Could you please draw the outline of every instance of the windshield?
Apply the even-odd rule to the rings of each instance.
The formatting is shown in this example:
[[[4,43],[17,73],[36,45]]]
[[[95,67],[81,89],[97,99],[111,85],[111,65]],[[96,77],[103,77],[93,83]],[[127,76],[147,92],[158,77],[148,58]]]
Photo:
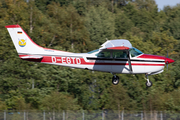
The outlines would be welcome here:
[[[140,55],[143,54],[141,51],[135,48],[132,48],[130,51],[131,57],[135,57]]]

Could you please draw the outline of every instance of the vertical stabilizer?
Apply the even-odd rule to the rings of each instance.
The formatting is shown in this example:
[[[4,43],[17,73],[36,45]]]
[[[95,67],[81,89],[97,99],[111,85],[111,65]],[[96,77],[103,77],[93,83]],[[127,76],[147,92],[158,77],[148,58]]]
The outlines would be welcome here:
[[[7,29],[10,35],[16,49],[19,55],[20,54],[33,54],[39,52],[40,52],[44,49],[43,48],[39,46],[31,40],[31,39],[24,31],[19,25],[9,25],[4,27],[8,28]]]

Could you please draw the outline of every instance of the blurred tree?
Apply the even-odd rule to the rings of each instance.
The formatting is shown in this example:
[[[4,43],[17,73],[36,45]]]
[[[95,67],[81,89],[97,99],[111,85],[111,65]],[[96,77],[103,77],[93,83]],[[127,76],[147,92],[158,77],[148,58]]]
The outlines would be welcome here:
[[[115,36],[118,37],[122,36],[123,34],[129,31],[130,31],[130,30],[134,25],[132,21],[122,12],[120,12],[116,14],[115,23]]]
[[[154,49],[154,53],[152,54],[162,55],[166,56],[167,55],[167,51],[171,51],[171,50],[175,49],[175,45],[179,42],[177,40],[172,37],[174,36],[169,36],[168,33],[168,31],[163,31],[165,32],[154,32],[152,33],[151,42],[155,45]],[[171,54],[170,52],[169,54]]]
[[[82,108],[88,110],[112,109],[139,110],[170,110],[179,111],[179,89],[180,83],[179,78],[179,51],[180,46],[179,41],[179,10],[179,5],[172,7],[165,7],[163,11],[158,11],[157,6],[153,0],[107,0],[103,1],[99,0],[43,0],[26,2],[23,0],[6,0],[0,2],[0,34],[0,95],[1,99],[0,104],[0,109],[12,108],[17,110],[24,109],[50,109],[48,110],[69,109],[78,110]],[[168,51],[169,57],[175,59],[175,63],[169,65],[169,72],[165,69],[164,73],[152,76],[150,78],[154,86],[146,89],[144,75],[120,75],[120,84],[117,86],[112,86],[111,80],[112,76],[111,74],[74,69],[65,68],[60,66],[54,66],[23,61],[19,59],[10,37],[4,26],[12,24],[19,24],[35,42],[41,46],[55,49],[72,51],[77,52],[86,52],[95,49],[107,39],[127,39],[131,42],[133,46],[139,49],[144,53],[161,55],[166,56]],[[70,103],[67,102],[69,99]]]
[[[180,21],[180,14],[179,16],[180,12],[180,5],[176,5],[178,6],[172,7],[166,6],[164,9],[165,12],[168,18],[167,18],[165,23],[164,24],[163,28],[166,30],[169,30],[170,34],[171,35],[176,39],[180,40],[180,33],[179,35],[180,30],[179,32],[180,27],[179,29],[180,24],[179,19]]]
[[[73,51],[78,50],[78,52],[85,52],[88,50],[92,50],[93,47],[96,46],[94,43],[89,40],[89,36],[87,32],[87,30],[84,25],[84,21],[82,17],[81,19],[75,8],[71,5],[67,7],[60,7],[60,5],[55,3],[51,3],[53,4],[48,5],[48,11],[47,11],[49,15],[54,19],[52,20],[58,24],[60,24],[60,28],[64,28],[60,31],[57,32],[60,34],[54,34],[58,36],[56,37],[61,39],[60,40],[59,42],[61,46],[62,44],[66,49],[67,50]],[[54,41],[56,41],[55,39]]]
[[[157,5],[155,1],[156,0],[131,0],[137,5],[138,9],[143,9],[144,8],[149,11],[153,10],[155,7],[157,10]]]
[[[74,98],[66,93],[52,92],[51,94],[47,96],[43,99],[42,100],[41,102],[42,108],[43,109],[51,111],[69,110],[79,110],[80,108],[80,107],[77,103],[76,99],[72,99]]]
[[[92,6],[89,10],[87,14],[86,19],[87,23],[86,26],[89,32],[91,41],[92,41],[99,44],[100,45],[106,41],[108,39],[114,39],[114,33],[115,29],[114,24],[114,15],[102,6],[96,7]]]
[[[7,110],[7,106],[8,107],[4,101],[2,100],[0,100],[0,110]]]
[[[121,84],[120,82],[117,86],[112,85],[110,88],[109,95],[109,102],[111,103],[107,104],[106,108],[107,107],[109,109],[121,111],[120,110],[128,109],[130,104],[128,103],[130,103],[130,99],[127,93],[127,92]]]

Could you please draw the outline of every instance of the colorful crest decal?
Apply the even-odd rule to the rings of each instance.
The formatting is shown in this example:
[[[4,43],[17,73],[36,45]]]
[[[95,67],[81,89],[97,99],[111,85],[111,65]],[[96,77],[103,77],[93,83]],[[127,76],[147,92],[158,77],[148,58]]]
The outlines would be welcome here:
[[[26,40],[23,39],[19,39],[19,42],[18,43],[20,47],[24,47],[26,44]]]

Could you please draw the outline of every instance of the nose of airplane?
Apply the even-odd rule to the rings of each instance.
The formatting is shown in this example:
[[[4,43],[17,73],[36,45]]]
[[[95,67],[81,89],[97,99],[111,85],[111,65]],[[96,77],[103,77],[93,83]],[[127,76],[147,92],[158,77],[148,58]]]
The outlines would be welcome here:
[[[171,63],[175,62],[175,61],[169,58],[165,58],[166,65],[167,64]]]

